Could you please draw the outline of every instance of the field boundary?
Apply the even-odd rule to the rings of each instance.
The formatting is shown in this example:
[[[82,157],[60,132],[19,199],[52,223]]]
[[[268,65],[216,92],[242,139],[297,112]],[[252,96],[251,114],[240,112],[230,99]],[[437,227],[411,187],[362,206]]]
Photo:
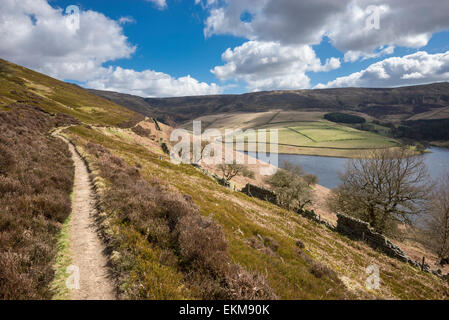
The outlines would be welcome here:
[[[280,143],[276,144],[280,146],[297,147],[302,148],[319,149],[323,149],[340,150],[380,150],[392,148],[396,148],[398,146],[394,146],[374,147],[365,147],[351,148],[331,147],[308,146],[300,145],[296,145]],[[226,144],[232,144],[229,142],[222,142]],[[266,143],[267,145],[271,145],[271,143]]]
[[[320,143],[307,135],[297,130],[290,127],[284,127],[292,131],[305,137],[315,143]]]
[[[275,114],[275,115],[269,119],[269,121],[264,124],[267,125],[271,123],[281,112],[280,111],[276,113]]]

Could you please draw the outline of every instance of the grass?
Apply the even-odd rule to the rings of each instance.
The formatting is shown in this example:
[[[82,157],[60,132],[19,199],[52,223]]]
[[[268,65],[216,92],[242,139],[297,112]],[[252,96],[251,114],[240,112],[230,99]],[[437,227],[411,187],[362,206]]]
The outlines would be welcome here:
[[[219,294],[236,294],[232,289],[252,288],[255,282],[272,291],[281,299],[342,299],[361,298],[412,299],[447,299],[449,295],[448,285],[440,279],[385,256],[362,243],[353,241],[293,213],[218,185],[215,181],[190,165],[173,165],[165,156],[160,159],[161,149],[153,142],[145,141],[145,137],[134,138],[131,130],[81,125],[64,130],[89,161],[94,177],[96,189],[101,199],[110,200],[112,205],[103,206],[101,228],[112,252],[109,257],[125,297],[140,299],[176,299],[205,298],[217,288]],[[51,283],[61,290],[55,297],[64,297],[62,282],[63,266],[68,263],[67,229],[70,210],[69,195],[73,185],[73,166],[67,146],[62,142],[48,136],[47,132],[55,125],[56,118],[40,110],[65,113],[90,124],[111,125],[132,120],[133,114],[109,102],[87,94],[76,86],[68,85],[17,66],[0,61],[0,93],[9,99],[27,101],[27,104],[12,104],[7,112],[0,111],[2,134],[0,138],[0,189],[2,193],[0,200],[0,297],[4,299],[39,299],[52,297]],[[293,122],[280,126],[295,128],[289,133],[321,143],[329,143],[329,135],[322,130],[339,130],[335,128],[326,129],[313,122]],[[248,125],[264,126],[285,116],[274,111],[258,115],[234,118]],[[366,267],[374,263],[380,267],[381,289],[375,292],[365,289]],[[185,220],[176,218],[173,230],[159,233],[155,226],[165,227],[181,204],[187,206]],[[107,158],[94,158],[88,144],[95,144],[107,150]],[[238,291],[237,296],[254,297],[251,293]],[[303,249],[297,248],[297,239],[306,244]],[[262,244],[254,245],[254,239],[264,239]],[[220,269],[222,265],[233,266],[229,269]],[[245,275],[240,279],[235,278],[235,274]],[[57,278],[53,277],[56,262]],[[207,243],[208,236],[216,240]]]
[[[127,164],[120,158],[113,155],[102,146],[90,142],[79,146],[98,170],[96,177],[103,180],[106,187],[105,192],[99,192],[103,221],[105,237],[110,250],[114,251],[112,261],[113,268],[121,282],[120,287],[125,298],[138,299],[160,299],[190,297],[205,299],[235,299],[268,298],[272,296],[268,287],[265,289],[264,282],[260,276],[250,274],[239,266],[231,263],[226,242],[221,227],[212,220],[200,215],[197,207],[187,197],[164,185],[157,177],[142,179],[139,170]],[[256,292],[248,291],[247,287],[258,288]],[[159,286],[158,292],[153,288]]]
[[[77,86],[60,81],[0,59],[0,94],[1,100],[9,103],[17,101],[25,102],[31,105],[37,106],[50,113],[63,113],[89,124],[114,125],[131,120],[135,116],[133,112],[111,102],[91,94]]]
[[[361,298],[413,299],[443,299],[448,297],[448,287],[443,281],[429,274],[423,273],[407,265],[385,256],[362,243],[353,241],[299,216],[270,204],[220,186],[191,166],[172,164],[155,156],[159,150],[151,150],[129,142],[120,135],[107,136],[99,129],[90,129],[82,127],[71,127],[67,133],[81,146],[89,142],[99,143],[131,165],[140,164],[142,177],[148,181],[156,180],[179,193],[189,195],[204,217],[212,217],[222,228],[228,244],[231,261],[240,265],[250,272],[263,275],[274,292],[282,299],[338,299]],[[128,257],[131,263],[148,277],[148,283],[153,283],[161,278],[178,279],[173,282],[166,281],[163,290],[150,297],[157,299],[169,296],[179,298],[191,296],[192,292],[187,290],[183,293],[178,290],[180,285],[188,287],[188,283],[182,274],[175,268],[162,267],[157,260],[157,251],[142,239],[127,242],[127,248],[147,252],[148,259]],[[366,268],[373,263],[379,265],[381,272],[381,290],[373,292],[365,288]],[[263,247],[259,249],[251,247],[249,240],[259,235],[264,238],[270,237],[279,244],[279,249],[272,254]],[[335,272],[341,281],[336,281],[331,272],[329,276],[316,277],[329,269]],[[297,238],[305,243],[306,247],[300,255],[296,243]],[[128,278],[122,281],[131,287],[135,278]],[[126,227],[126,232],[120,231],[122,235],[132,231]],[[140,239],[136,232],[131,239]]]
[[[342,157],[357,157],[365,150],[380,148],[398,147],[399,143],[393,140],[377,134],[360,130],[326,121],[314,121],[312,122],[294,122],[287,125],[284,123],[282,127],[278,127],[278,125],[265,125],[263,129],[278,129],[278,133],[279,153],[303,154]],[[271,143],[268,137],[267,144]]]
[[[315,155],[341,157],[358,157],[363,150],[379,148],[393,147],[400,146],[398,142],[384,135],[360,130],[354,128],[349,125],[344,125],[331,122],[323,119],[325,112],[289,111],[268,111],[270,112],[229,114],[223,115],[209,115],[196,119],[203,121],[202,125],[203,129],[208,128],[216,128],[223,131],[228,128],[255,129],[278,129],[278,153]],[[182,126],[190,131],[192,123],[190,122]]]
[[[57,251],[53,268],[54,268],[55,272],[54,278],[50,286],[51,289],[54,294],[52,300],[66,300],[70,299],[70,290],[67,288],[66,283],[67,275],[66,271],[67,267],[71,265],[70,240],[70,233],[69,233],[71,217],[69,216],[63,224],[60,232],[57,238]],[[72,200],[72,194],[71,197]]]

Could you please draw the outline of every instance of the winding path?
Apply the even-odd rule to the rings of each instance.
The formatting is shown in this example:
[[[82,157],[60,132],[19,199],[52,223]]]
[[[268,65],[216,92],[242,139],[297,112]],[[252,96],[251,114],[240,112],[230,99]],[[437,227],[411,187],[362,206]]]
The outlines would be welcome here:
[[[72,265],[79,268],[79,289],[71,289],[71,298],[74,300],[111,300],[116,298],[113,282],[108,275],[107,259],[103,252],[104,247],[98,235],[95,220],[96,209],[95,204],[95,196],[86,165],[77,152],[72,144],[68,142],[65,138],[58,136],[68,144],[75,167],[75,178],[72,205],[72,212],[69,229],[70,231],[70,242]]]

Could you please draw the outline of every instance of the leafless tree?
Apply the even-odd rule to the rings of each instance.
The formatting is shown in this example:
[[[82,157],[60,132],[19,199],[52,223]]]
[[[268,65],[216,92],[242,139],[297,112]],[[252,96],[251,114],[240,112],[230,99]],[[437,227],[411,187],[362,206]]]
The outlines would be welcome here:
[[[339,176],[343,183],[332,192],[329,202],[331,210],[352,215],[370,223],[378,232],[394,232],[398,223],[412,223],[411,217],[425,211],[431,186],[428,177],[427,170],[422,157],[415,156],[405,149],[384,149],[369,152],[362,158],[348,161],[345,172]]]
[[[195,151],[192,144],[191,148],[192,156],[193,163],[199,163],[203,158],[203,154],[205,149],[208,145],[210,143],[206,142],[208,141],[200,140],[200,147],[198,151],[198,154],[195,154]],[[193,139],[195,139],[194,137]]]
[[[221,164],[217,167],[221,170],[223,179],[228,182],[238,175],[244,172],[245,168],[245,166],[238,164]]]
[[[429,213],[426,217],[425,224],[426,230],[430,240],[430,244],[437,254],[441,261],[449,259],[449,172],[444,177],[440,179],[439,183],[432,194]]]

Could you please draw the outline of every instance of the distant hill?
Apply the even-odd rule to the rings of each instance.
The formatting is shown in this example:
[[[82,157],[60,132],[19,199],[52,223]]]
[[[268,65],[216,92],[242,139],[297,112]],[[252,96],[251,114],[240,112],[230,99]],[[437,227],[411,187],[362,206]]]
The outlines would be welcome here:
[[[145,98],[119,93],[94,90],[89,91],[142,114],[155,117],[165,122],[178,124],[205,115],[238,112],[257,112],[273,110],[320,111],[357,111],[378,119],[399,122],[406,120],[439,119],[448,117],[449,97],[449,82],[416,86],[378,89],[360,88],[347,88],[261,92],[238,95],[221,95],[166,98]]]

